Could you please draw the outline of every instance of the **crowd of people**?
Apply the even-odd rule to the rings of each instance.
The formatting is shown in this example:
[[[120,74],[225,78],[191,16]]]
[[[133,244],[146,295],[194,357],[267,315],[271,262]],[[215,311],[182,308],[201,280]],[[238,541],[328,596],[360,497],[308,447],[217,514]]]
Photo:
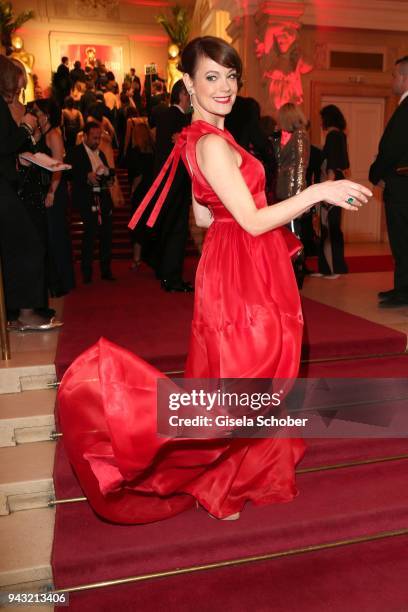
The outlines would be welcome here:
[[[2,250],[9,325],[21,329],[52,329],[61,324],[48,306],[48,296],[63,296],[75,287],[72,247],[68,222],[68,210],[71,203],[79,210],[84,228],[81,253],[82,282],[92,283],[94,243],[99,238],[101,279],[112,281],[112,210],[125,204],[115,167],[126,168],[129,182],[132,213],[136,211],[162,169],[180,134],[191,122],[191,98],[182,79],[168,93],[163,79],[156,75],[147,76],[143,86],[133,67],[126,76],[120,89],[114,74],[98,61],[83,68],[78,60],[69,71],[69,59],[64,56],[52,79],[52,96],[43,99],[41,88],[37,88],[38,98],[26,108],[19,101],[20,92],[25,86],[25,75],[20,63],[1,56],[2,72],[0,86],[2,115],[1,138],[6,148],[1,155],[2,188],[24,220],[18,225],[14,219]],[[276,119],[261,115],[260,106],[255,99],[237,95],[231,111],[226,117],[225,126],[237,143],[261,161],[265,169],[267,204],[275,204],[302,192],[307,186],[327,179],[340,180],[348,176],[349,164],[345,119],[338,107],[330,105],[321,109],[321,122],[325,137],[323,150],[310,145],[309,123],[299,106],[289,103],[282,106]],[[135,271],[143,260],[150,265],[165,291],[192,292],[193,284],[183,278],[183,263],[188,235],[191,198],[191,180],[185,167],[180,163],[171,181],[164,206],[153,230],[146,225],[155,202],[143,212],[143,222],[129,234],[133,252],[131,266]],[[293,262],[299,287],[306,274],[334,280],[347,271],[341,222],[342,208],[321,202],[289,223],[288,228],[303,242],[303,250]],[[23,161],[19,155],[22,151],[43,152],[72,166],[72,171],[52,173]],[[318,255],[318,272],[309,271],[304,260],[307,255]],[[14,266],[24,266],[22,259],[29,260],[28,268],[15,280]],[[28,272],[36,262],[40,269],[35,277]],[[34,277],[38,280],[36,290],[28,291]],[[9,248],[10,235],[19,247]],[[21,244],[32,246],[23,251]],[[11,221],[10,211],[5,215]]]

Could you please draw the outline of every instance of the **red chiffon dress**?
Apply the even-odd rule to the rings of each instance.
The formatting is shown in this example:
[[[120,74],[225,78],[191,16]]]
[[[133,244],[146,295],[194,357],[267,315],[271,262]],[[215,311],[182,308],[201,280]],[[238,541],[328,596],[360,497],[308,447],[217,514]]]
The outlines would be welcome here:
[[[59,393],[59,414],[65,448],[83,489],[95,511],[108,520],[121,523],[146,523],[170,517],[194,505],[196,500],[213,516],[223,518],[242,510],[247,501],[259,505],[290,501],[296,496],[295,467],[304,454],[304,442],[299,439],[270,438],[266,439],[178,439],[157,436],[156,394],[157,379],[166,377],[140,358],[102,338],[74,361],[63,378]],[[168,169],[168,179],[147,224],[154,224],[181,156],[191,175],[194,195],[197,201],[210,209],[214,219],[208,231],[197,271],[195,286],[195,306],[185,376],[195,378],[295,378],[298,372],[303,323],[299,296],[290,259],[290,253],[298,248],[298,243],[282,227],[254,238],[240,227],[218,198],[199,170],[196,159],[196,145],[200,137],[213,132],[226,139],[242,156],[241,172],[258,208],[266,206],[264,169],[261,163],[238,145],[227,131],[220,130],[203,121],[196,121],[182,132],[169,159],[131,221],[131,227],[137,223]]]

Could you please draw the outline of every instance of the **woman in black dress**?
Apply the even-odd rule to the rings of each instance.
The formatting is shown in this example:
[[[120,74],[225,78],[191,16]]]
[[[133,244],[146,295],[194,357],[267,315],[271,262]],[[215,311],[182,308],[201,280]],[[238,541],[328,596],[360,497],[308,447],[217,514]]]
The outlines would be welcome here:
[[[17,156],[19,152],[28,150],[34,134],[38,126],[37,119],[29,113],[22,116],[19,126],[14,120],[9,107],[17,100],[26,78],[23,70],[4,56],[0,56],[0,248],[7,308],[9,319],[14,319],[13,328],[24,330],[38,330],[47,331],[61,324],[38,312],[45,313],[47,305],[45,287],[44,250],[35,228],[18,194]]]
[[[348,271],[344,256],[344,237],[341,229],[342,209],[339,207],[322,204],[320,209],[321,229],[321,237],[318,258],[318,265],[319,273],[312,276],[323,276],[328,279],[335,279]],[[345,118],[338,107],[334,105],[328,105],[321,109],[322,128],[326,133],[326,138],[323,150],[323,160],[322,172],[328,180],[339,180],[344,179],[349,166],[347,139],[345,132],[346,126]]]
[[[37,166],[31,166],[23,170],[22,184],[20,193],[27,210],[30,215],[45,249],[46,257],[46,285],[51,296],[58,297],[66,294],[75,286],[72,255],[72,249],[67,217],[68,194],[66,180],[62,172],[51,173]],[[33,108],[41,126],[41,134],[39,140],[32,148],[33,152],[42,152],[62,162],[65,154],[61,128],[61,110],[53,99],[42,99],[36,101]]]
[[[47,226],[47,244],[49,257],[51,264],[52,276],[49,280],[49,288],[50,294],[57,297],[68,293],[75,285],[72,246],[68,222],[68,193],[66,175],[62,172],[52,174],[49,184],[44,194],[44,202],[46,210]],[[59,161],[63,161],[65,154],[63,138],[61,128],[61,111],[53,99],[40,99],[36,103],[39,113],[42,113],[47,121],[46,127],[39,143],[41,150]]]
[[[64,139],[66,150],[73,148],[76,144],[77,134],[84,128],[84,121],[81,113],[78,109],[74,108],[74,99],[70,96],[65,99],[63,111],[62,112],[62,116]]]
[[[143,119],[130,116],[127,121],[127,128],[125,146],[125,159],[127,160],[128,176],[131,189],[131,198],[132,212],[134,213],[146,194],[152,184],[154,176],[154,142],[149,128]],[[141,253],[142,247],[149,238],[151,229],[147,228],[142,223],[131,232],[131,239],[133,254],[131,269],[137,268],[141,261]]]

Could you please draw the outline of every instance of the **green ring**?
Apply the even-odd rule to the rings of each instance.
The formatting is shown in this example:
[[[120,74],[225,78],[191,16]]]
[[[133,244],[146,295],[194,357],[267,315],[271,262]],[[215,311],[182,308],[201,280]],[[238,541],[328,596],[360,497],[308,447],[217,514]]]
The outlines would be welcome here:
[[[356,200],[355,199],[354,197],[350,197],[346,200],[348,204],[354,204],[352,203]]]

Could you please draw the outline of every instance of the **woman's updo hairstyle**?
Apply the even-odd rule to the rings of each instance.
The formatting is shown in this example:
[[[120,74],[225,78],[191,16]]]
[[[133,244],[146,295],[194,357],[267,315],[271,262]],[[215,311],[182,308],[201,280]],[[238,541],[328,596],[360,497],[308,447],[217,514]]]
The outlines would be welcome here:
[[[237,76],[238,87],[242,87],[242,62],[240,57],[236,50],[229,44],[221,38],[210,36],[196,38],[189,42],[183,51],[181,57],[181,61],[180,70],[193,78],[197,69],[198,63],[201,57],[208,57],[219,64],[226,68],[231,68],[236,70]]]

